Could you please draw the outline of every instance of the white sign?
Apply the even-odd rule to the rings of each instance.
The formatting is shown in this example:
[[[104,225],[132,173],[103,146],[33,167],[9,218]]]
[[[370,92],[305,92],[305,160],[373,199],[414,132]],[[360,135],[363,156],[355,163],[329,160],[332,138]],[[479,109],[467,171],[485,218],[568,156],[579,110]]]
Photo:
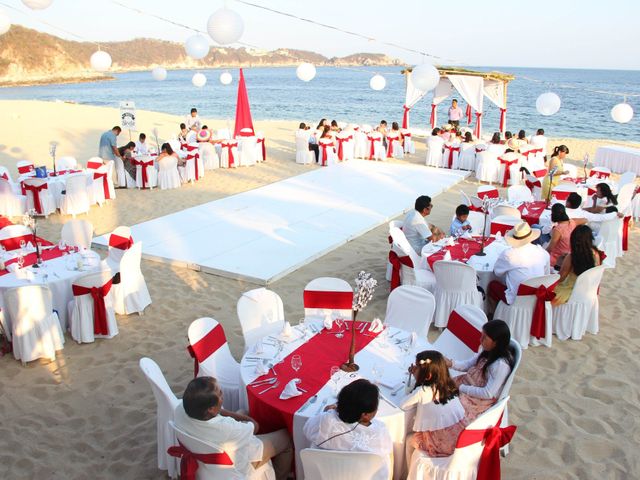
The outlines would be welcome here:
[[[134,102],[128,101],[120,102],[120,107],[121,125],[123,129],[136,130],[136,113],[135,106]]]

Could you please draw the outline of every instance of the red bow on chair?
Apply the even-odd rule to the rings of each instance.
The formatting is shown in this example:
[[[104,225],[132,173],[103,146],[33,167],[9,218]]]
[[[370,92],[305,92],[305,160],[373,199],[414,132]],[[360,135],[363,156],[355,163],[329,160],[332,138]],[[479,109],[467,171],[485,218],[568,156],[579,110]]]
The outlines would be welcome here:
[[[349,137],[342,137],[344,138],[337,137],[336,139],[338,143],[337,155],[339,160],[342,161],[343,159],[343,143],[348,141],[352,139],[354,137],[350,136],[347,136]]]
[[[540,180],[536,179],[535,181],[531,181],[527,179],[525,182],[526,187],[530,189],[533,193],[534,188],[538,187],[539,189],[542,186]]]
[[[199,370],[199,364],[204,361],[226,343],[226,338],[222,326],[218,324],[202,338],[192,345],[188,345],[187,349],[190,355],[194,360],[194,378],[197,377]]]
[[[99,335],[108,335],[109,331],[107,321],[107,311],[104,298],[110,291],[112,284],[112,280],[110,280],[101,287],[85,287],[77,285],[72,285],[73,296],[80,296],[89,294],[93,297],[94,329],[94,334]]]
[[[142,184],[142,188],[147,188],[148,179],[148,175],[147,168],[154,165],[154,161],[152,160],[146,162],[139,160],[133,160],[132,163],[137,166],[141,166]],[[105,190],[105,198],[106,196],[107,190]],[[106,176],[105,181],[106,183]],[[197,166],[196,169],[197,171]]]
[[[460,152],[460,147],[455,147],[451,145],[444,145],[444,148],[448,150],[448,168],[450,169],[452,168],[453,156],[453,152]]]
[[[331,147],[331,148],[335,147],[333,143],[328,143],[323,142],[319,143],[319,145],[322,150],[322,165],[325,166],[328,159],[327,152],[327,148]]]
[[[393,142],[395,141],[399,141],[399,137],[387,137],[387,144],[388,142],[387,149],[387,158],[392,158],[393,150]]]
[[[131,236],[128,238],[113,234],[111,234],[109,238],[109,247],[116,248],[122,250],[128,250],[134,243],[134,242]]]
[[[498,422],[497,426],[491,427],[484,430],[464,430],[458,438],[456,448],[463,448],[478,443],[483,442],[484,446],[478,466],[477,480],[498,480],[501,478],[500,461],[500,448],[509,443],[513,437],[517,428],[516,426],[510,426],[503,428],[499,427],[502,417]]]
[[[233,152],[232,149],[238,144],[235,142],[223,142],[221,145],[222,148],[227,148],[228,152],[228,166],[229,168],[233,167],[235,163],[234,158]]]
[[[40,185],[29,185],[23,183],[22,186],[23,194],[26,194],[26,191],[30,191],[33,195],[34,207],[37,213],[42,214],[44,213],[41,202],[40,195],[40,191],[48,189],[48,184],[44,183]]]
[[[373,160],[375,156],[375,143],[380,141],[380,138],[368,135],[367,138],[370,143],[370,149],[369,160]]]
[[[110,195],[109,185],[108,183],[107,174],[105,171],[104,173],[94,172],[93,175],[93,179],[96,180],[102,178],[103,184],[103,189],[105,201],[111,198]]]
[[[511,177],[510,169],[511,165],[512,165],[518,162],[518,160],[517,159],[511,160],[505,159],[501,157],[498,158],[498,159],[500,163],[504,165],[503,183],[503,187],[507,187],[509,181]]]
[[[622,239],[622,245],[623,251],[627,251],[628,249],[628,242],[629,226],[631,218],[631,216],[625,216],[623,220]]]
[[[265,161],[266,161],[266,152],[265,139],[262,137],[257,137],[256,142],[259,144],[261,144],[262,154],[262,160]]]
[[[401,264],[409,267],[414,268],[411,258],[407,256],[400,257],[395,251],[391,250],[389,253],[389,261],[392,266],[392,271],[390,291],[392,291],[400,285],[400,276]]]
[[[556,295],[554,290],[558,282],[557,282],[548,287],[541,285],[537,287],[533,287],[522,284],[518,287],[517,296],[523,296],[536,295],[536,303],[534,308],[530,330],[530,334],[536,338],[544,338],[546,334],[546,328],[545,323],[546,319],[545,302],[553,300]]]
[[[210,465],[219,465],[232,466],[233,462],[226,452],[203,454],[194,453],[189,451],[180,441],[178,446],[172,446],[167,449],[167,454],[181,459],[180,466],[180,476],[181,480],[195,480],[198,467],[198,461]]]
[[[185,161],[192,160],[194,161],[194,170],[195,180],[199,180],[199,169],[198,167],[199,153],[195,153],[197,154],[190,154],[185,157]],[[230,164],[232,163],[233,155],[232,157],[231,150],[229,150],[230,158]],[[144,177],[143,180],[144,182]]]

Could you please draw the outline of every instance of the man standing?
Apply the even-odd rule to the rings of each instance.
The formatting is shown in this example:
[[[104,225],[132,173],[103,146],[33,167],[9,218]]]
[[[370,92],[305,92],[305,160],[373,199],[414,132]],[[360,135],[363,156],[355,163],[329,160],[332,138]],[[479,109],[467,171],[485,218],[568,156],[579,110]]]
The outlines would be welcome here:
[[[199,131],[201,127],[201,121],[198,115],[197,109],[196,108],[192,108],[190,112],[190,116],[188,116],[185,123],[186,123],[186,127],[191,130],[192,130],[194,126],[196,131]]]
[[[99,143],[99,149],[98,156],[103,159],[104,164],[108,161],[115,161],[116,157],[121,158],[117,148],[117,137],[121,132],[121,127],[115,126],[110,130],[105,132],[101,135]]]
[[[458,107],[458,103],[457,99],[453,99],[451,107],[449,108],[448,115],[449,122],[448,123],[456,127],[459,127],[460,121],[463,117],[463,113],[462,108]]]
[[[423,246],[432,241],[437,241],[445,236],[439,228],[427,223],[425,217],[430,214],[433,207],[430,196],[420,196],[415,200],[414,210],[408,212],[404,219],[402,229],[408,241],[419,256],[420,256]]]

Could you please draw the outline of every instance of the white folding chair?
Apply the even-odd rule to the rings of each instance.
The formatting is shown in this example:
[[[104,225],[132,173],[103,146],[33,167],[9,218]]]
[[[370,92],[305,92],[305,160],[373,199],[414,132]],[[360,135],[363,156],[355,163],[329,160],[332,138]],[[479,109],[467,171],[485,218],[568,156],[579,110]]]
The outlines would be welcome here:
[[[444,167],[444,154],[443,156],[444,141],[441,137],[437,136],[429,136],[426,140],[427,149],[426,164],[427,166],[440,167]]]
[[[62,214],[75,216],[76,214],[88,213],[90,209],[90,205],[87,182],[87,178],[85,174],[78,174],[76,175],[70,175],[66,180],[65,192],[63,193],[60,208]]]
[[[530,334],[532,323],[532,319],[537,301],[537,297],[535,293],[527,294],[521,294],[520,290],[524,286],[537,289],[541,286],[549,288],[559,280],[560,276],[557,274],[552,274],[532,278],[522,282],[517,296],[513,304],[509,305],[502,301],[498,302],[493,319],[500,319],[506,322],[510,329],[512,338],[516,340],[520,344],[523,349],[527,349],[529,345],[535,346],[544,345],[551,348],[552,342],[553,325],[552,320],[552,310],[550,301],[545,301],[545,336],[539,339],[534,337]]]
[[[433,294],[421,287],[408,285],[401,285],[393,290],[389,295],[387,303],[385,318],[384,323],[388,326],[396,327],[407,331],[414,332],[421,337],[426,338],[431,323],[433,319],[433,314],[436,307],[436,301]]]
[[[70,330],[72,338],[79,343],[91,343],[97,338],[111,338],[118,334],[118,329],[113,306],[113,296],[111,284],[112,280],[112,272],[109,268],[98,272],[83,274],[75,279],[72,287],[74,298],[69,304],[69,312]],[[106,320],[106,331],[98,330],[99,326],[95,315],[99,310],[99,306],[94,308],[93,288],[98,288],[102,290],[100,295],[104,300],[104,312]]]
[[[338,278],[328,277],[319,277],[309,282],[305,287],[303,293],[303,303],[305,311],[305,319],[324,319],[329,316],[333,319],[338,318],[350,319],[352,314],[353,289],[347,281]]]
[[[9,289],[4,292],[5,324],[5,329],[8,339],[12,341],[13,354],[16,359],[21,361],[24,365],[28,362],[41,358],[55,360],[56,351],[63,349],[64,338],[59,319],[52,306],[52,294],[48,287],[39,285],[28,285]]]
[[[240,323],[245,343],[245,351],[259,340],[267,335],[280,333],[283,329],[285,320],[282,300],[278,294],[265,288],[260,288],[244,292],[237,303],[237,313]]]
[[[236,411],[241,408],[240,401],[240,366],[231,354],[222,325],[212,318],[204,317],[193,321],[188,329],[188,338],[197,371],[197,376],[210,376],[215,378],[223,391],[223,407],[230,411]]]
[[[296,142],[296,163],[301,164],[312,164],[315,160],[315,156],[314,152],[309,150],[308,136],[296,135],[295,144]]]
[[[553,331],[559,340],[563,341],[568,339],[581,340],[586,331],[596,335],[599,330],[599,306],[598,289],[606,266],[597,266],[582,273],[577,278],[569,300],[564,304],[552,307],[553,313]]]
[[[91,246],[94,230],[92,223],[87,220],[81,220],[73,219],[65,222],[61,231],[61,238],[68,246],[81,247],[89,249]]]
[[[304,472],[304,476],[306,480],[351,480],[356,479],[369,480],[378,477],[385,467],[385,459],[381,456],[374,453],[350,451],[339,451],[308,448],[302,450],[300,454]]]
[[[28,210],[34,209],[37,214],[47,216],[56,211],[56,202],[48,187],[48,184],[46,179],[32,177],[33,178],[27,178],[22,182],[26,197],[26,206]]]
[[[599,247],[606,254],[606,258],[603,262],[604,265],[612,268],[616,266],[616,259],[623,255],[622,240],[623,219],[615,217],[615,218],[601,222],[598,235],[602,241]]]
[[[20,216],[24,214],[26,210],[27,199],[26,196],[16,194],[10,182],[4,178],[0,178],[0,215],[9,217]]]
[[[435,275],[429,270],[425,268],[420,268],[420,265],[424,263],[409,243],[401,229],[395,228],[390,228],[390,232],[393,242],[393,247],[399,251],[405,256],[409,256],[413,264],[413,268],[402,264],[400,274],[401,284],[406,285],[416,285],[426,289],[432,292],[435,286]]]
[[[208,142],[200,142],[198,146],[199,150],[199,154],[203,162],[204,169],[209,170],[218,169],[220,166],[220,160],[216,151],[214,145]]]
[[[158,160],[158,185],[160,189],[168,189],[179,188],[181,185],[181,180],[177,165],[178,159],[173,156],[168,156]]]
[[[142,249],[142,242],[136,242],[128,249],[123,252],[121,259],[119,263],[120,282],[113,285],[114,308],[115,312],[121,315],[128,315],[133,313],[137,313],[143,315],[144,309],[152,303],[150,295],[143,275],[140,269]]]
[[[140,359],[139,366],[150,385],[156,402],[157,446],[157,462],[159,470],[166,470],[170,478],[177,478],[179,471],[176,459],[167,453],[167,449],[172,446],[176,445],[176,437],[174,432],[168,423],[173,421],[175,409],[180,402],[169,386],[162,372],[156,362],[149,358],[145,357]]]
[[[76,158],[69,156],[65,156],[56,158],[55,162],[56,168],[59,171],[72,170],[77,169],[78,165]]]
[[[447,261],[441,260],[434,263],[433,268],[435,276],[435,297],[436,307],[434,321],[436,327],[443,328],[447,326],[448,320],[450,315],[458,306],[465,305],[474,305],[482,309],[483,303],[482,295],[477,288],[476,270],[473,267],[457,261]]]
[[[509,202],[533,202],[533,196],[531,192],[527,186],[523,185],[511,185],[507,190],[507,197]]]
[[[478,353],[481,347],[482,326],[487,322],[487,316],[480,308],[474,305],[463,305],[455,308],[451,314],[447,323],[445,330],[441,333],[433,344],[433,349],[441,352],[448,357],[455,360],[465,360]]]

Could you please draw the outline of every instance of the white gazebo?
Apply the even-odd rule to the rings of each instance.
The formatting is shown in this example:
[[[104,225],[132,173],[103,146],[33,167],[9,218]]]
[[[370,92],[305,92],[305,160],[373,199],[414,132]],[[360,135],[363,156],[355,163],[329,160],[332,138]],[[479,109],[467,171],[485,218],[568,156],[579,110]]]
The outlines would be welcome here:
[[[452,95],[454,88],[467,104],[466,114],[469,126],[472,122],[472,115],[475,110],[476,123],[473,134],[479,139],[482,132],[482,119],[484,97],[486,97],[500,109],[500,131],[504,132],[506,128],[507,94],[507,85],[515,76],[499,72],[483,72],[457,68],[439,67],[440,80],[433,92],[430,121],[432,129],[437,123],[437,105]],[[412,69],[406,69],[401,72],[406,75],[406,91],[403,120],[403,128],[408,128],[409,118],[409,112],[414,105],[428,93],[417,89],[413,84],[411,76]]]

